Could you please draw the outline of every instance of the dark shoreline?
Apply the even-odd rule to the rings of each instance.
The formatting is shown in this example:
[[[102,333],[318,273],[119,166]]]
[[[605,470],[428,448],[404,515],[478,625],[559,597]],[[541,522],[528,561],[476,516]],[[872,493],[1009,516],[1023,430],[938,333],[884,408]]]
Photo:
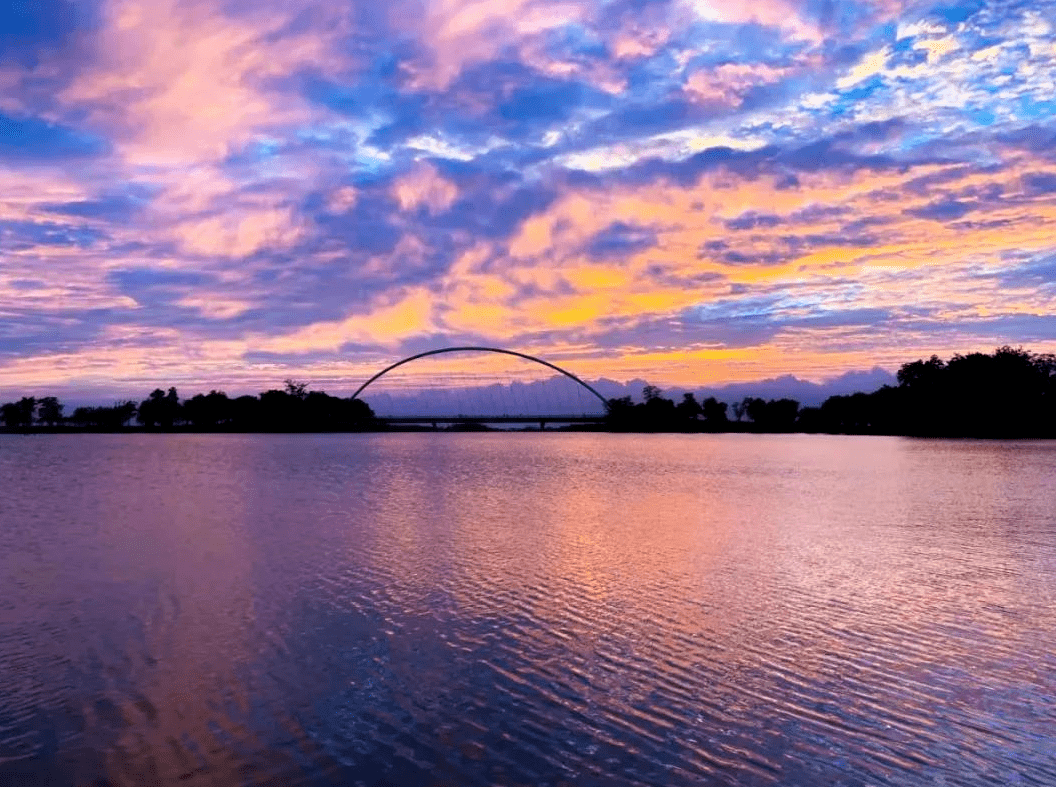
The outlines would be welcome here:
[[[217,428],[205,429],[177,427],[165,429],[139,427],[111,428],[65,426],[14,429],[0,426],[0,435],[15,435],[30,436],[80,434],[157,435],[261,434],[266,435],[314,434],[462,434],[472,433],[529,434],[601,433],[612,434],[694,434],[707,435],[730,434],[767,435],[807,435],[897,437],[920,439],[1009,440],[1056,440],[1056,433],[1006,433],[1002,434],[925,432],[911,433],[872,431],[832,431],[774,430],[743,423],[739,428],[711,429],[644,429],[614,428],[603,425],[578,425],[515,429],[489,427],[477,422],[468,422],[435,429],[421,426],[395,426],[379,428],[344,429],[265,429]]]
[[[747,396],[732,405],[710,396],[699,402],[693,392],[685,392],[679,402],[668,398],[655,386],[645,385],[640,402],[629,396],[604,400],[604,414],[578,416],[562,409],[563,416],[496,415],[392,417],[376,415],[368,403],[355,397],[342,398],[307,389],[307,385],[287,379],[284,388],[231,398],[217,389],[182,400],[175,387],[156,389],[138,404],[130,399],[107,407],[77,407],[69,417],[57,397],[27,397],[0,405],[0,418],[5,433],[295,433],[554,431],[637,433],[793,433],[1001,439],[1056,439],[1056,356],[1004,346],[990,354],[974,353],[945,361],[935,356],[903,365],[897,374],[898,386],[885,385],[873,392],[831,396],[818,406],[804,406],[791,398],[769,399]],[[525,425],[520,429],[496,429],[498,424]]]

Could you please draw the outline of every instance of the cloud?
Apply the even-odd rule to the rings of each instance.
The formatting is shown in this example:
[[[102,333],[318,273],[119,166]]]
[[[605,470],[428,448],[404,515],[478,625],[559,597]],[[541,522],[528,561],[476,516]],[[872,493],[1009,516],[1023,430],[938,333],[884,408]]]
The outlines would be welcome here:
[[[1020,336],[1049,343],[1056,204],[1053,3],[709,2],[702,0],[397,0],[387,3],[264,0],[251,5],[199,0],[108,0],[104,3],[45,0],[0,9],[0,370],[5,380],[121,385],[169,374],[173,380],[257,381],[357,373],[388,355],[457,341],[508,344],[582,361],[585,369],[660,380],[832,373]]]
[[[1047,291],[1056,295],[1056,254],[1037,257],[1023,264],[1019,264],[986,274],[990,278],[995,278],[1005,287],[1021,289],[1035,289],[1043,292]]]
[[[449,208],[458,196],[458,191],[455,185],[441,175],[435,167],[427,163],[422,163],[417,165],[409,172],[395,181],[393,189],[393,195],[401,210],[406,211],[424,210],[433,215],[443,212]]]
[[[328,46],[328,38],[313,31],[300,31],[288,24],[295,7],[269,6],[269,13],[253,17],[231,17],[203,2],[112,0],[97,35],[95,50],[87,66],[62,93],[63,102],[83,109],[94,126],[107,129],[126,155],[144,163],[170,163],[185,155],[218,158],[253,135],[289,123],[309,120],[310,114],[298,99],[270,88],[269,83],[297,69],[324,63],[335,54]]]
[[[74,218],[116,222],[120,223],[130,221],[145,205],[150,200],[148,195],[114,194],[103,195],[98,198],[52,203],[42,203],[39,209],[46,212]]]
[[[260,340],[257,345],[262,351],[296,353],[324,350],[336,350],[352,342],[391,346],[410,337],[435,331],[435,324],[431,316],[433,304],[428,293],[420,289],[400,294],[395,300],[376,302],[368,312],[350,316],[341,320],[317,323],[290,333]]]
[[[1028,173],[1023,175],[1022,180],[1025,191],[1032,196],[1037,195],[1044,195],[1056,193],[1056,173],[1052,172],[1041,172],[1039,173]]]
[[[741,105],[751,90],[777,82],[789,74],[789,69],[776,68],[766,64],[725,63],[710,69],[694,70],[686,79],[684,90],[694,101],[728,107],[736,107]]]
[[[947,221],[960,218],[972,210],[973,206],[968,203],[952,199],[945,199],[919,207],[907,209],[907,214],[937,221]]]
[[[90,226],[61,224],[53,222],[15,221],[0,220],[0,237],[4,242],[4,247],[10,251],[28,250],[43,246],[74,247],[85,248],[95,245],[106,236],[102,231]]]
[[[657,244],[657,234],[647,227],[638,227],[618,220],[601,231],[590,240],[586,250],[589,256],[596,258],[622,258],[650,248]]]
[[[566,0],[562,2],[536,3],[526,0],[426,0],[417,31],[423,46],[423,57],[406,64],[415,88],[438,91],[444,89],[469,66],[494,59],[507,47],[524,47],[532,39],[586,18],[589,3],[579,0]],[[402,22],[406,22],[407,4],[403,3],[392,7]]]

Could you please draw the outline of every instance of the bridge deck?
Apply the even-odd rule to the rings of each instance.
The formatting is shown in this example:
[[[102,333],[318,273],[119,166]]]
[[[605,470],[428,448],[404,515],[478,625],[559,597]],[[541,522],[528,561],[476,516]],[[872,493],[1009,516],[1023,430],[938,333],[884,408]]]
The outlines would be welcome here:
[[[475,423],[599,423],[605,420],[605,415],[592,416],[588,415],[531,415],[475,416],[460,415],[454,416],[380,416],[376,419],[385,423],[396,424]]]

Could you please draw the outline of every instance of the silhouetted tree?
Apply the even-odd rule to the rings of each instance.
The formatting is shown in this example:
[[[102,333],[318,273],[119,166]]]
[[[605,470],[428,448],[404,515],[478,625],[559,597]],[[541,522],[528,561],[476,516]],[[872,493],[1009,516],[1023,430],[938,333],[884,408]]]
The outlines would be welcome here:
[[[0,405],[0,420],[9,428],[17,428],[20,420],[17,403],[13,402],[9,402]]]
[[[643,390],[644,405],[642,411],[642,426],[649,431],[664,431],[677,429],[681,426],[678,422],[675,403],[663,396],[660,389],[655,386],[647,385]]]
[[[137,414],[137,405],[132,401],[123,401],[109,409],[113,424],[119,427],[123,427],[127,426],[129,422]],[[169,389],[174,391],[176,389]]]
[[[950,402],[945,362],[933,354],[928,361],[920,360],[902,365],[897,374],[899,385],[903,392],[903,428],[911,434],[943,434],[948,432],[951,414],[948,409]]]
[[[865,394],[831,396],[821,405],[820,412],[826,431],[834,433],[846,433],[855,434],[868,431],[871,423],[869,403]]]
[[[53,427],[63,420],[63,414],[64,406],[55,396],[50,396],[41,398],[38,404],[38,418],[40,422],[48,426]]]
[[[821,415],[821,407],[804,407],[799,410],[799,414],[797,420],[797,426],[800,432],[815,433],[826,431],[826,425]]]
[[[349,398],[345,399],[331,396],[323,392],[312,391],[304,397],[304,407],[306,426],[314,431],[345,431],[366,428],[374,422],[373,413],[363,400]]]
[[[225,392],[213,390],[208,394],[198,394],[183,403],[182,408],[183,418],[197,429],[213,429],[223,424],[228,423],[231,418],[232,404]]]
[[[703,417],[710,428],[722,428],[729,424],[727,413],[728,405],[724,402],[720,402],[713,396],[705,399],[701,406]]]
[[[945,368],[945,362],[933,354],[928,361],[919,360],[914,362],[903,364],[897,373],[896,377],[900,386],[911,389],[915,387],[926,388],[935,388]]]
[[[756,397],[745,397],[742,401],[743,413],[754,423],[761,425],[765,421],[766,409],[766,400]]]
[[[874,392],[831,397],[815,412],[801,413],[799,427],[819,431],[865,434],[892,434],[993,437],[1056,436],[1056,384],[1056,366],[1051,355],[1038,355],[1007,346],[996,349],[992,354],[978,353],[955,355],[947,362],[937,357],[903,364],[898,373],[898,387],[884,386]]]
[[[679,419],[688,422],[692,422],[696,421],[703,411],[701,405],[697,400],[693,393],[689,392],[683,394],[683,399],[676,407],[676,412]]]
[[[35,397],[22,397],[19,401],[7,403],[0,407],[0,417],[9,428],[18,429],[27,429],[32,426],[37,403]]]
[[[607,407],[606,422],[609,428],[619,431],[633,428],[635,420],[635,405],[630,395],[618,398],[612,398],[607,401]]]
[[[782,432],[794,430],[799,410],[799,402],[786,398],[774,400],[766,400],[756,397],[748,397],[743,400],[744,413],[750,418],[756,431],[763,431]]]
[[[305,420],[304,400],[286,390],[271,389],[260,394],[260,404],[261,428],[267,431],[303,431],[306,425]]]
[[[741,422],[743,417],[745,414],[745,400],[733,403],[732,408],[736,421]]]
[[[137,420],[148,428],[159,427],[165,429],[171,429],[180,417],[180,403],[176,387],[170,387],[167,392],[159,388],[152,391],[148,398],[139,404]]]
[[[790,398],[775,399],[767,402],[765,412],[765,426],[768,430],[780,432],[792,431],[795,427],[799,411],[799,402]]]
[[[653,385],[643,387],[643,401],[637,404],[629,396],[607,401],[607,427],[619,431],[717,431],[729,428],[757,431],[791,431],[995,437],[1056,437],[1056,354],[1034,354],[1019,348],[1003,346],[990,353],[955,354],[947,363],[937,356],[904,364],[898,371],[898,386],[884,386],[874,392],[830,397],[819,407],[802,408],[792,399],[765,400],[749,396],[731,406],[737,420],[750,419],[750,425],[730,426],[726,404],[709,397],[700,404],[692,393],[684,394],[677,405]],[[362,400],[335,398],[323,392],[308,391],[306,384],[286,379],[284,388],[230,400],[224,392],[214,390],[181,403],[175,387],[155,389],[138,407],[138,420],[147,428],[171,428],[185,422],[197,429],[226,429],[280,431],[342,431],[377,427],[370,407]],[[0,405],[0,420],[8,429],[29,430],[37,423],[51,427],[64,422],[87,429],[121,430],[137,412],[135,403],[123,402],[110,407],[77,407],[71,417],[63,419],[63,405],[54,397],[27,397]]]
[[[123,429],[137,412],[136,403],[129,401],[124,401],[110,407],[77,407],[68,421],[82,427],[106,430],[116,430]]]
[[[685,409],[679,411],[674,402],[662,396],[660,389],[655,386],[648,385],[643,388],[644,403],[634,404],[630,397],[609,400],[607,421],[610,428],[620,431],[683,431],[696,427],[683,416]]]
[[[159,417],[160,403],[164,398],[165,394],[164,390],[157,388],[149,394],[148,398],[140,402],[137,412],[137,421],[144,426],[149,428],[157,426],[159,422]],[[87,412],[87,408],[78,408],[75,412],[75,417],[83,417]]]
[[[261,405],[258,398],[250,395],[244,395],[238,397],[231,402],[231,423],[234,428],[250,431],[259,429],[261,425]]]
[[[357,429],[364,429],[377,428],[378,423],[373,411],[367,403],[359,399],[350,397],[342,400],[341,417],[348,428]]]

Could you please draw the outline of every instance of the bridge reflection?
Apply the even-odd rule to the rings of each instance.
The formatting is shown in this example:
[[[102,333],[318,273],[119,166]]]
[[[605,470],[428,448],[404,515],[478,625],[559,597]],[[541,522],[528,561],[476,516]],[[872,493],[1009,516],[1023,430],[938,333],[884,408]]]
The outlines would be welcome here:
[[[412,425],[430,425],[436,429],[441,425],[456,425],[460,424],[481,426],[491,424],[539,424],[541,429],[545,429],[547,424],[601,424],[606,420],[604,415],[593,416],[589,415],[553,415],[541,416],[537,415],[493,416],[415,416],[392,416],[375,418],[379,423],[390,426]]]

